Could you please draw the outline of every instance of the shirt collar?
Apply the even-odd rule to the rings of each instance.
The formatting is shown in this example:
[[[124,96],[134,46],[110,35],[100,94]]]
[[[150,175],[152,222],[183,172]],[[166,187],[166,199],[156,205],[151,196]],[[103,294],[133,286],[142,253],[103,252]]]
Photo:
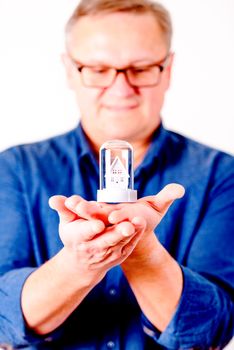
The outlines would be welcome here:
[[[93,151],[89,143],[86,135],[82,127],[81,123],[79,123],[76,129],[76,133],[78,137],[78,143],[79,155],[77,155],[81,158],[85,156],[93,154]]]
[[[135,176],[138,176],[142,170],[143,169],[149,168],[160,155],[161,157],[161,152],[164,147],[165,146],[168,134],[166,130],[161,121],[161,123],[158,128],[154,131],[149,149],[146,153],[144,158],[140,165],[139,165],[135,171]]]
[[[90,169],[92,168],[94,172],[98,175],[98,162],[95,155],[81,124],[82,123],[79,123],[76,129],[77,142],[77,146],[78,152],[77,151],[78,162],[80,162],[83,164],[89,164]]]

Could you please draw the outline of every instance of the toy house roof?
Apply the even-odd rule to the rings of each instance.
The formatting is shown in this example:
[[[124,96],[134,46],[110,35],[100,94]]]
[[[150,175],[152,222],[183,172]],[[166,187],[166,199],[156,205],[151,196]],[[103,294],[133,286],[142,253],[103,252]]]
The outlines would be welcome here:
[[[117,155],[111,165],[110,170],[111,173],[113,173],[113,170],[117,170],[122,171],[120,172],[124,175],[128,175],[127,171],[123,164]]]

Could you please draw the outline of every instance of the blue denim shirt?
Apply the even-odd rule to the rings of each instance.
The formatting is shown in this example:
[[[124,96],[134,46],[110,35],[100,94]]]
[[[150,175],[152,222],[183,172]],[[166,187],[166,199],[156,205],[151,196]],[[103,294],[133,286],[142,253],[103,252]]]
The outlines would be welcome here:
[[[207,147],[175,133],[165,130],[162,125],[154,133],[152,143],[142,163],[135,171],[135,188],[138,192],[138,197],[155,194],[170,182],[181,183],[187,191],[182,199],[176,201],[158,227],[155,233],[160,241],[181,266],[184,280],[182,296],[176,311],[165,331],[161,333],[153,326],[142,312],[119,266],[112,268],[101,282],[91,291],[80,305],[60,327],[47,336],[38,336],[27,328],[22,315],[20,300],[22,288],[26,278],[43,263],[55,255],[63,247],[58,235],[58,218],[56,213],[48,207],[49,197],[58,193],[67,196],[78,194],[89,200],[95,200],[98,187],[99,170],[97,161],[92,152],[80,125],[75,129],[63,135],[33,144],[14,147],[0,153],[0,342],[12,343],[15,347],[30,349],[79,349],[86,350],[122,349],[131,350],[154,349],[207,349],[211,346],[224,346],[233,335],[234,313],[233,301],[234,269],[233,257],[234,237],[234,160],[231,156]]]

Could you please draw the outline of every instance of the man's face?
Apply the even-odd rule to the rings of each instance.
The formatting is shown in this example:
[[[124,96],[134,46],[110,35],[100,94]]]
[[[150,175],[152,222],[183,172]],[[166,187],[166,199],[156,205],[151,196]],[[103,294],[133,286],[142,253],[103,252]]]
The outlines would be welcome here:
[[[160,112],[163,102],[165,93],[169,85],[171,62],[172,58],[169,56],[168,65],[160,75],[160,80],[158,86],[142,87],[135,87],[130,85],[123,73],[119,73],[109,87],[101,88],[87,87],[83,85],[80,73],[69,58],[69,56],[81,64],[96,67],[111,67],[120,68],[131,66],[138,67],[147,66],[153,63],[162,61],[167,56],[167,47],[163,36],[154,18],[151,14],[138,15],[122,13],[115,13],[91,17],[87,16],[79,20],[72,29],[69,35],[68,49],[69,55],[64,57],[69,86],[74,90],[81,114],[81,119],[83,127],[88,136],[94,144],[99,145],[107,140],[114,139],[122,139],[134,143],[148,138],[160,123]]]

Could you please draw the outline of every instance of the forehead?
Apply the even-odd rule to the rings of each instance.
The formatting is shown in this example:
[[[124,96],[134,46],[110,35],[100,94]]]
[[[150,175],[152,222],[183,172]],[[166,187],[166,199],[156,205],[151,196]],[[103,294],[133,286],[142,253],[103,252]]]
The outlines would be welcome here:
[[[165,39],[157,22],[152,14],[138,14],[115,13],[111,14],[81,17],[72,28],[68,36],[68,48],[73,57],[77,59],[84,60],[88,63],[97,62],[109,63],[118,65],[130,63],[134,61],[145,61],[159,59],[163,57],[167,51],[167,47]]]

